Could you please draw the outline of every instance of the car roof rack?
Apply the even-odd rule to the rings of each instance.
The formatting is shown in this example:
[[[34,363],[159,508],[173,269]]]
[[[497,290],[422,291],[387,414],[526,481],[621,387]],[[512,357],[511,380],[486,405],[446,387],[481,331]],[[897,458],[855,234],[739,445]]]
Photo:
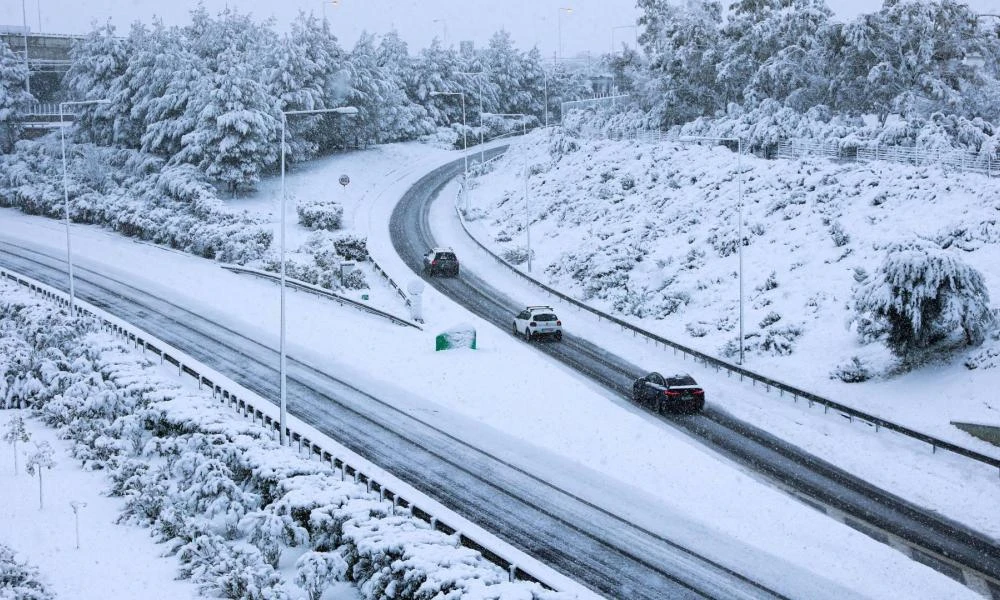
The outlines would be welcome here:
[[[525,308],[529,310],[536,309],[544,309],[553,310],[555,309],[551,306],[547,305],[529,305]]]

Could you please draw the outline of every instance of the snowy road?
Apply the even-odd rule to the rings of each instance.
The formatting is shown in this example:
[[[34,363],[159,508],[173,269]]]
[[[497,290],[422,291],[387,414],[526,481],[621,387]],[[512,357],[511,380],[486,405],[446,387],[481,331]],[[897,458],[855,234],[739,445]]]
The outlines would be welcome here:
[[[521,469],[502,458],[463,442],[429,419],[422,419],[290,356],[288,363],[288,398],[294,414],[477,523],[490,528],[539,559],[553,565],[612,597],[645,598],[779,598],[788,597],[728,568],[631,523]],[[275,350],[118,279],[79,266],[76,275],[77,296],[143,328],[265,397],[276,398]],[[64,261],[43,251],[24,250],[2,242],[0,254],[1,264],[56,287],[64,287]]]
[[[774,481],[781,487],[850,516],[860,529],[890,535],[919,550],[921,559],[960,578],[979,578],[978,588],[988,581],[994,586],[1000,585],[1000,547],[980,533],[909,503],[753,427],[709,406],[702,415],[664,418],[712,448]],[[449,181],[460,172],[461,162],[456,162],[438,169],[423,178],[407,192],[393,213],[389,228],[395,248],[405,263],[417,273],[421,273],[421,256],[426,248],[440,245],[433,235],[430,216],[431,202]],[[627,398],[630,394],[632,381],[646,372],[610,354],[587,340],[565,333],[564,343],[539,343],[538,349]],[[424,278],[429,284],[502,330],[509,331],[511,315],[525,306],[489,284],[465,267],[459,279]]]

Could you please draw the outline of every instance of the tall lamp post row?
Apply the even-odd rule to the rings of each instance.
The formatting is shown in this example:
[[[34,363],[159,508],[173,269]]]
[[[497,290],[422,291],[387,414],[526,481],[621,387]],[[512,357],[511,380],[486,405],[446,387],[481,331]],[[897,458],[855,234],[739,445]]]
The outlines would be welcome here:
[[[279,420],[279,439],[282,446],[287,445],[287,405],[286,342],[286,212],[287,197],[285,183],[285,169],[287,117],[299,115],[333,113],[351,117],[357,115],[357,108],[348,106],[325,109],[283,111],[281,121],[281,156],[280,160],[281,186],[280,221],[280,308],[279,361],[280,383]]]
[[[530,274],[532,268],[530,226],[530,221],[528,175],[528,170],[527,151],[524,154],[524,193],[526,212],[526,224],[525,228],[526,232],[527,260],[527,269]],[[526,135],[526,127],[527,115],[520,113],[485,113],[485,116],[502,118],[505,117],[516,117],[521,119],[522,129],[522,136]]]

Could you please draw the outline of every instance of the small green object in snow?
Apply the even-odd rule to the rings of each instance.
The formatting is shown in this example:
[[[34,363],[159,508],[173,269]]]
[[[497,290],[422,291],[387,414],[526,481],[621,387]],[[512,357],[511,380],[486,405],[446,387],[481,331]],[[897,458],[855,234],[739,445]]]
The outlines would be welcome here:
[[[474,328],[470,326],[456,327],[441,333],[436,336],[435,349],[437,351],[459,348],[467,348],[476,349],[476,332]]]
[[[362,300],[367,301],[369,300],[369,294],[362,294],[361,297]]]

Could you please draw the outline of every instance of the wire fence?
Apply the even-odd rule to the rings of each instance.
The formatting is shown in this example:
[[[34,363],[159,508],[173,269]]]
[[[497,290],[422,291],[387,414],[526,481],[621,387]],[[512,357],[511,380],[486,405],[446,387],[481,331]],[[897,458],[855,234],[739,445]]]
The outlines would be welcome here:
[[[780,158],[799,159],[805,156],[819,156],[833,159],[864,162],[883,161],[920,166],[936,165],[961,172],[971,172],[983,174],[989,177],[1000,174],[1000,160],[972,152],[900,146],[884,146],[878,145],[859,147],[845,147],[835,142],[822,142],[811,140],[789,140],[779,144],[776,156]]]

